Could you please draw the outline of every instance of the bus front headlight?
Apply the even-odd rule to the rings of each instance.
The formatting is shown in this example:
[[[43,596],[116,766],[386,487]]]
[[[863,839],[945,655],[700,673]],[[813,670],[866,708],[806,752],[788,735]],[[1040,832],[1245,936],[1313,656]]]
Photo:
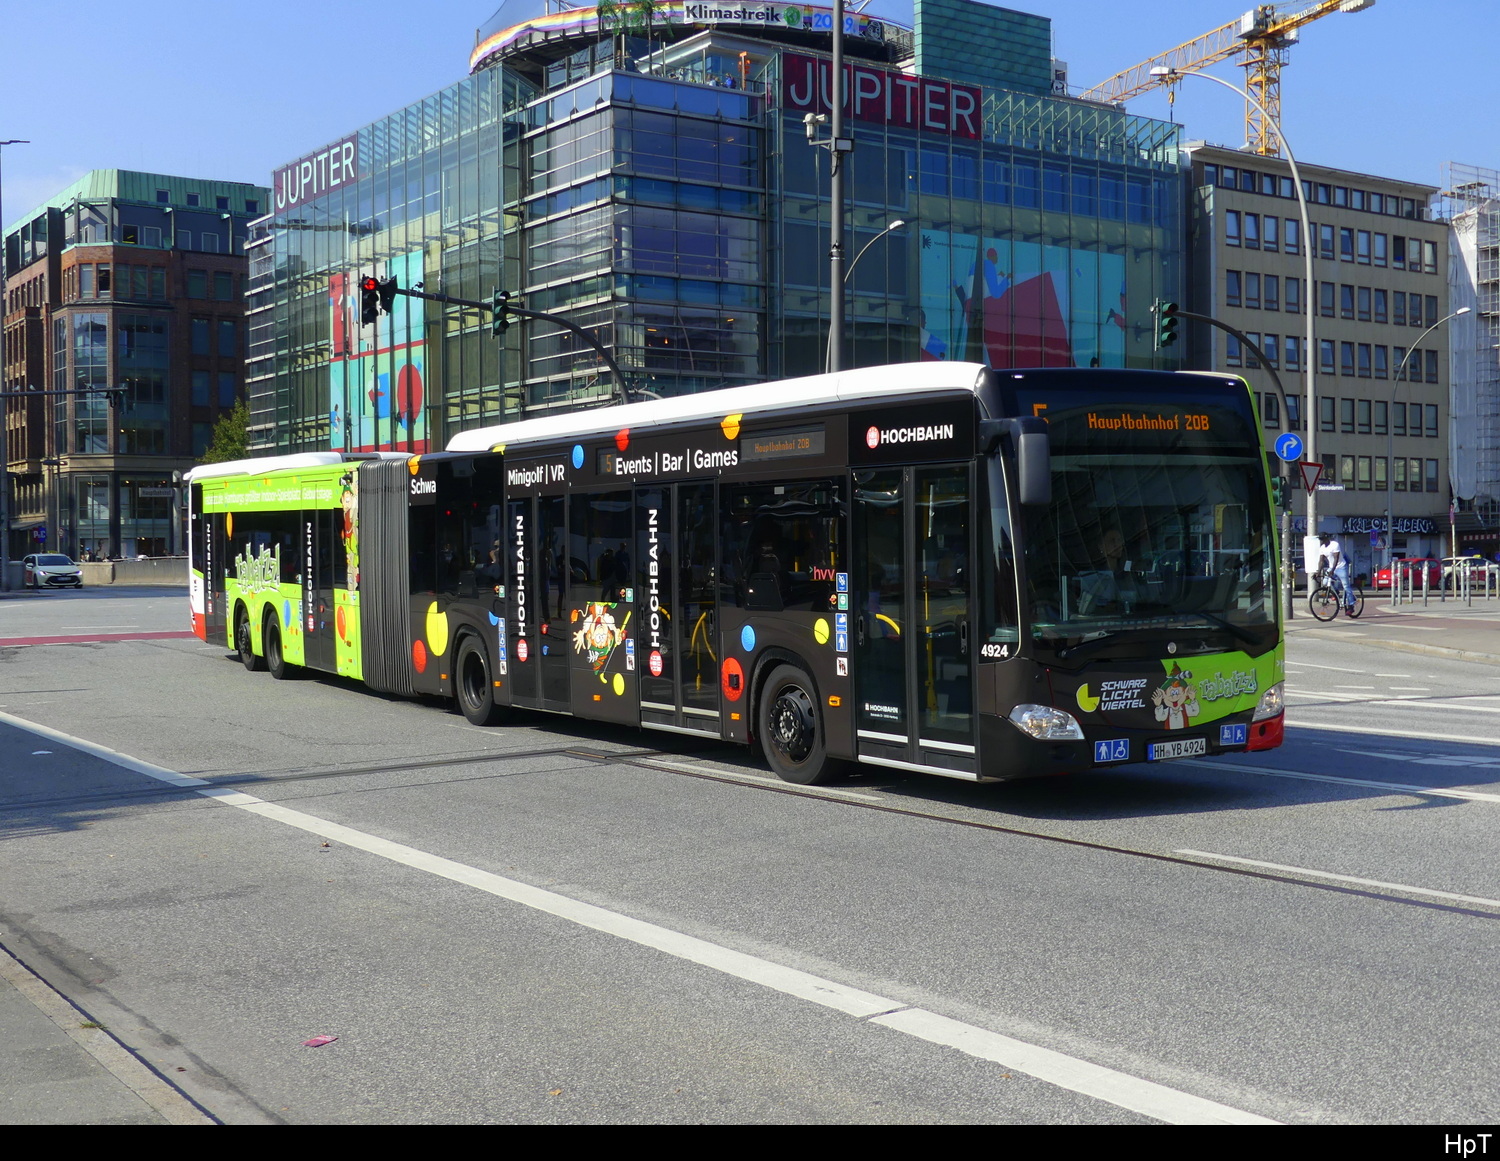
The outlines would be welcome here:
[[[1052,707],[1035,704],[1022,704],[1014,707],[1008,718],[1018,727],[1037,740],[1083,740],[1084,736],[1077,720],[1066,711]]]
[[[1284,708],[1283,701],[1284,683],[1277,683],[1267,689],[1262,696],[1253,716],[1253,721],[1257,722],[1275,717],[1283,713]]]

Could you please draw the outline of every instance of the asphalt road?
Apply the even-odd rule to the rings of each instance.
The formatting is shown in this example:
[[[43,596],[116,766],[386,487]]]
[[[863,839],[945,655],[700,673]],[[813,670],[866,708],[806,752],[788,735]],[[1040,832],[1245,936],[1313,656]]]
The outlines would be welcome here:
[[[1212,763],[1191,761],[990,787],[872,769],[826,790],[785,787],[739,750],[531,714],[483,731],[436,704],[387,699],[335,678],[277,683],[194,639],[158,638],[0,648],[0,942],[226,1123],[1146,1123],[1157,1121],[1476,1124],[1500,1112],[1495,975],[1500,893],[1492,836],[1500,805],[1500,669],[1294,637],[1289,648],[1289,742],[1279,751]],[[0,638],[182,629],[183,597],[90,590],[0,603]]]

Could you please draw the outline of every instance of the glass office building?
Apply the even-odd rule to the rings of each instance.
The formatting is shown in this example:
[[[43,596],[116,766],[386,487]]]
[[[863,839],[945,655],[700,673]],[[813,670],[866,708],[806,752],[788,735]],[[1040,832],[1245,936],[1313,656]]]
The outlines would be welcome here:
[[[263,451],[439,447],[459,429],[553,409],[606,404],[619,393],[594,348],[554,321],[530,320],[494,337],[487,312],[399,297],[392,315],[361,325],[356,280],[368,273],[470,300],[508,289],[528,309],[562,314],[611,353],[632,387],[667,395],[821,371],[828,337],[829,151],[810,142],[807,117],[828,113],[830,13],[817,7],[673,0],[638,20],[511,0],[477,36],[468,79],[282,168],[274,177],[275,205],[251,239],[250,386],[254,445]],[[964,0],[920,0],[911,30],[861,14],[846,20],[848,173],[845,221],[848,365],[957,358],[1007,366],[1157,366],[1151,302],[1180,296],[1183,196],[1178,126],[1051,94],[1045,20]],[[1017,25],[1026,50],[994,56],[964,50],[974,21]],[[919,74],[919,59],[945,72]]]

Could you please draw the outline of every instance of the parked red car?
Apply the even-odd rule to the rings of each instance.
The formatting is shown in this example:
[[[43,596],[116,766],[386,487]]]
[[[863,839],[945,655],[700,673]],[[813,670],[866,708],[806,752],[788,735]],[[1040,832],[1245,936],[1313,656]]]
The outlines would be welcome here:
[[[1427,584],[1430,590],[1440,590],[1443,585],[1443,566],[1441,561],[1433,558],[1406,558],[1393,561],[1398,570],[1410,570],[1411,579],[1409,583],[1416,589],[1420,589],[1423,583],[1422,572],[1424,566],[1427,574]],[[1375,572],[1373,586],[1377,589],[1389,589],[1391,585],[1391,567],[1382,567]]]

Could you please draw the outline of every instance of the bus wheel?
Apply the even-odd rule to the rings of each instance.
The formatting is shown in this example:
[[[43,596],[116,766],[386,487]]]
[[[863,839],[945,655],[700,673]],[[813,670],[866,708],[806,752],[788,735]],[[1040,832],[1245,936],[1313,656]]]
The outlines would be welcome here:
[[[237,611],[235,640],[240,659],[246,670],[252,672],[261,670],[264,666],[264,659],[254,653],[248,615],[243,606]]]
[[[273,678],[277,680],[284,680],[295,675],[297,667],[286,662],[283,651],[279,623],[273,614],[267,617],[263,630],[263,644],[266,666]]]
[[[796,666],[782,665],[773,671],[763,687],[758,706],[758,737],[771,769],[784,781],[804,785],[816,784],[826,780],[835,772],[834,764],[828,761],[816,697],[816,688],[808,675]]]
[[[501,710],[494,702],[494,686],[484,645],[473,636],[466,636],[460,646],[456,660],[454,680],[455,695],[461,712],[470,723],[477,726],[493,726],[500,720]]]

